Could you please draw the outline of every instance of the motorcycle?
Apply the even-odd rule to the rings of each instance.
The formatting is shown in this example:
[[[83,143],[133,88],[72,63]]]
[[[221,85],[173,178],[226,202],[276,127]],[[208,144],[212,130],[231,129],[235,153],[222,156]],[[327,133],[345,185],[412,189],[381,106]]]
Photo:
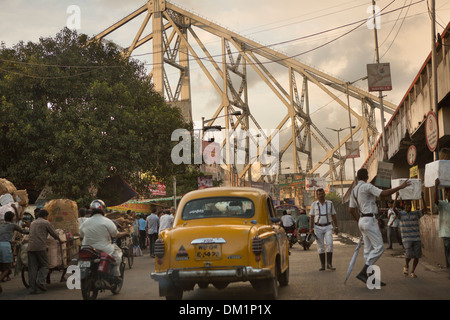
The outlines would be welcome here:
[[[122,288],[124,277],[125,263],[121,260],[120,267],[120,276],[116,278],[113,274],[113,271],[115,260],[109,255],[104,252],[97,250],[90,246],[82,246],[79,251],[78,267],[80,268],[81,292],[84,300],[96,300],[99,291],[110,290],[114,294],[118,294]]]
[[[297,231],[295,227],[287,227],[285,229],[289,244],[289,247],[292,248],[292,246],[296,243],[297,235]]]
[[[303,228],[301,229],[299,229],[299,234],[298,241],[301,246],[305,249],[303,250],[309,250],[310,247],[314,241],[314,235],[310,234],[308,234],[308,230]]]

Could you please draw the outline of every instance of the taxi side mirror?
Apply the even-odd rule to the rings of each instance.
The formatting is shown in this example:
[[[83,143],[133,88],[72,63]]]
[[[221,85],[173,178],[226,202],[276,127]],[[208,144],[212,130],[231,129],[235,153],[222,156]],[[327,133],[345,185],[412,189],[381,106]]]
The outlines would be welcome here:
[[[280,222],[280,218],[278,217],[270,217],[270,221],[273,223],[277,223]]]

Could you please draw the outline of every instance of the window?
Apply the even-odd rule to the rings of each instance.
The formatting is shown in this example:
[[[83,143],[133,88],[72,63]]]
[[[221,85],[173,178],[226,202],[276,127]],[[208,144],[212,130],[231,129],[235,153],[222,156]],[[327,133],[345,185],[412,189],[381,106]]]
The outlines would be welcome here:
[[[182,219],[186,220],[208,218],[229,217],[248,218],[253,217],[255,210],[253,202],[249,199],[236,197],[212,197],[210,198],[199,199],[190,201],[184,206],[182,213]]]

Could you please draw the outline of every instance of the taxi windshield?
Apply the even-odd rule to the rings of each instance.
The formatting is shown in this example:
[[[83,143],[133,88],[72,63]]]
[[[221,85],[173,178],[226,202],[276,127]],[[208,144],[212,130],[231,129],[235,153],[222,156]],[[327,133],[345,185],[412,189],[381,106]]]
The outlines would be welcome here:
[[[182,219],[186,220],[195,219],[207,218],[228,217],[249,218],[253,216],[255,212],[253,203],[250,199],[237,197],[213,197],[209,198],[198,199],[190,201],[184,206],[182,213]]]

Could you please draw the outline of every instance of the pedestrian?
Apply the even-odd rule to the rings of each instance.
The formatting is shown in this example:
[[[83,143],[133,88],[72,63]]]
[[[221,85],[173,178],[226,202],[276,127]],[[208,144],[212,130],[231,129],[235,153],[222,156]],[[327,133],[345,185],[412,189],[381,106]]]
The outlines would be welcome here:
[[[38,218],[31,223],[29,236],[28,253],[28,268],[30,292],[32,294],[37,294],[46,291],[45,284],[45,280],[49,270],[48,265],[47,246],[46,241],[49,234],[60,243],[61,241],[52,224],[47,220],[49,214],[47,210],[41,209],[38,214]]]
[[[139,237],[139,241],[140,247],[142,250],[146,249],[147,234],[146,229],[146,221],[144,218],[144,213],[143,215],[142,213],[138,215],[138,221]]]
[[[389,207],[387,215],[388,215],[387,230],[387,239],[388,245],[387,249],[393,249],[392,246],[392,241],[393,235],[395,235],[397,242],[398,240],[399,245],[403,247],[399,226],[398,212],[396,208],[394,206],[394,200],[389,200],[388,203],[388,207]]]
[[[170,210],[163,210],[163,212],[161,216],[160,217],[160,223],[159,232],[160,234],[163,230],[168,229],[172,227],[174,218],[172,214],[171,216]]]
[[[339,231],[337,223],[336,212],[334,207],[332,201],[325,199],[325,192],[322,187],[316,190],[317,201],[316,201],[311,204],[310,213],[311,218],[310,220],[309,233],[314,233],[317,240],[318,253],[321,265],[319,271],[325,271],[325,259],[326,263],[327,269],[335,270],[332,264],[333,252],[333,227],[337,235]]]
[[[449,280],[450,278],[450,201],[450,187],[446,187],[444,190],[444,200],[439,200],[438,189],[440,183],[440,179],[435,179],[435,203],[438,207],[439,221],[439,237],[443,239],[445,253],[446,265],[447,269],[449,272]]]
[[[15,215],[12,211],[7,211],[4,216],[4,223],[0,225],[0,283],[6,278],[10,280],[9,276],[11,273],[11,266],[13,262],[13,258],[12,247],[11,243],[13,240],[14,232],[17,231],[23,234],[27,232],[19,226],[13,222]],[[0,284],[0,293],[2,292],[2,288]]]
[[[150,255],[151,257],[155,257],[154,252],[154,246],[156,239],[157,241],[158,235],[159,225],[160,221],[158,217],[155,213],[156,209],[154,207],[151,214],[147,217],[146,222],[146,230],[148,235],[149,241],[150,251]]]
[[[406,276],[410,275],[411,278],[417,278],[415,271],[419,261],[422,256],[420,232],[420,219],[426,211],[427,209],[411,211],[412,206],[411,204],[411,200],[402,200],[403,210],[399,212],[400,229],[405,250],[405,265],[403,268],[403,274]],[[412,267],[411,273],[409,274],[409,264],[412,258],[414,259]],[[397,201],[398,193],[396,195],[394,203]]]
[[[357,184],[351,193],[349,205],[349,211],[358,223],[359,229],[363,237],[364,245],[364,254],[365,264],[361,271],[356,278],[367,284],[368,277],[367,273],[367,269],[379,259],[384,251],[383,238],[376,217],[378,213],[378,208],[376,202],[376,197],[382,197],[389,196],[411,184],[408,178],[399,187],[383,190],[367,182],[368,180],[368,172],[366,168],[362,168],[357,171]],[[382,281],[380,285],[386,285]]]

